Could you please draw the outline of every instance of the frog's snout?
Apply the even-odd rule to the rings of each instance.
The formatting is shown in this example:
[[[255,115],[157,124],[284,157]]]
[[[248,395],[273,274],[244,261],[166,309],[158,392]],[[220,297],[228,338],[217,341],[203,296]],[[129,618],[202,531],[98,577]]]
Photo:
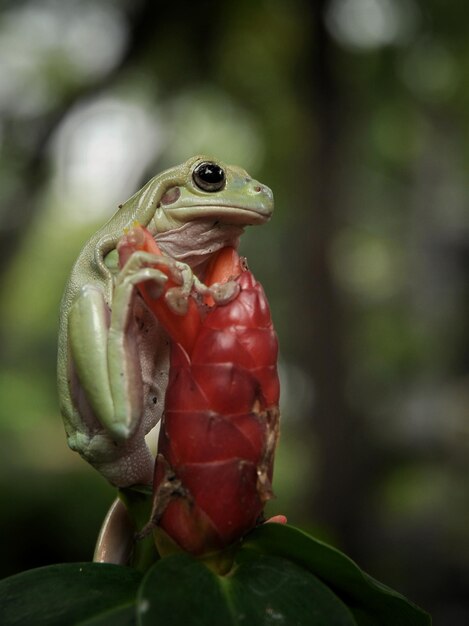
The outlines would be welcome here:
[[[258,193],[269,191],[270,193],[270,189],[269,189],[264,185],[253,179],[247,181],[251,188],[253,192]]]
[[[248,183],[248,191],[249,195],[253,197],[262,202],[262,204],[271,205],[273,204],[273,193],[271,189],[267,186],[251,178]]]
[[[269,200],[273,201],[273,194],[272,190],[268,187],[264,185],[260,184],[256,184],[254,187],[254,192],[257,193],[265,195]]]

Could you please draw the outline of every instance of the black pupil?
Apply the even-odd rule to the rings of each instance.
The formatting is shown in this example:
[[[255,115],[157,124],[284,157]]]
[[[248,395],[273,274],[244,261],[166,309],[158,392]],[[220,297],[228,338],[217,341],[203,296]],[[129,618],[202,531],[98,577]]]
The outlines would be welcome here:
[[[206,191],[218,191],[224,186],[225,180],[225,174],[223,169],[215,163],[209,162],[204,162],[198,165],[194,171],[193,176],[195,183],[202,189]]]
[[[224,178],[224,173],[222,169],[217,165],[210,163],[206,163],[200,165],[197,169],[197,174],[200,179],[210,184],[216,184],[222,182]]]

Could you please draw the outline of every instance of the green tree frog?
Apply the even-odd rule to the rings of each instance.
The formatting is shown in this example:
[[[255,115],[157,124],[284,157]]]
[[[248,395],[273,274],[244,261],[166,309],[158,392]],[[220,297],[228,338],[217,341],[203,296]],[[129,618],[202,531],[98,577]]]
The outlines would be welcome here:
[[[245,226],[263,223],[270,218],[273,208],[272,190],[250,177],[243,169],[203,156],[197,156],[156,176],[119,208],[113,217],[86,243],[73,267],[61,304],[58,357],[58,390],[69,446],[78,452],[114,485],[121,487],[152,483],[154,461],[144,438],[161,417],[168,374],[168,339],[138,293],[136,284],[149,280],[157,294],[168,276],[154,267],[156,257],[143,252],[135,252],[120,270],[116,246],[126,230],[136,222],[146,227],[155,238],[165,257],[158,260],[165,265],[180,286],[180,292],[187,295],[196,279],[198,289],[203,292],[204,269],[214,253],[226,245],[236,246]],[[175,309],[185,300],[175,297],[173,305]],[[224,295],[212,293],[221,299]]]

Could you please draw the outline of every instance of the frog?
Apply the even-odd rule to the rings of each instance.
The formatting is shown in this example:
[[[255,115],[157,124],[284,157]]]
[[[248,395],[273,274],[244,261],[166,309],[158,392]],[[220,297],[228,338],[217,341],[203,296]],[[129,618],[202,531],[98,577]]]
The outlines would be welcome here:
[[[116,213],[86,242],[72,268],[62,299],[60,312],[57,373],[59,401],[69,447],[77,452],[113,485],[119,488],[151,484],[154,470],[154,458],[147,444],[147,435],[161,419],[168,376],[170,342],[154,315],[148,310],[136,287],[145,280],[158,295],[169,275],[177,285],[172,307],[182,315],[190,293],[206,294],[209,290],[203,283],[204,271],[214,254],[225,246],[237,247],[245,227],[266,223],[273,213],[273,195],[270,188],[254,179],[243,169],[205,155],[198,155],[155,176],[128,200],[120,205]],[[124,235],[136,222],[146,228],[156,240],[164,255],[156,257],[144,252],[134,252],[122,268],[119,263],[118,245]],[[214,288],[211,296],[221,301],[232,296]]]

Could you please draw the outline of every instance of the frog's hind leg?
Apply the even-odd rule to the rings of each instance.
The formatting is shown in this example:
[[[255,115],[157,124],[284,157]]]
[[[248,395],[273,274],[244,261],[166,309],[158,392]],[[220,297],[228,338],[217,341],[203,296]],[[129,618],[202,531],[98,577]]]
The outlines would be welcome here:
[[[143,408],[143,392],[137,339],[138,331],[133,320],[133,308],[136,284],[143,281],[151,281],[157,290],[161,289],[167,278],[161,271],[151,268],[142,269],[122,275],[114,290],[112,312],[106,303],[103,293],[100,288],[93,285],[85,285],[70,309],[68,321],[68,336],[71,359],[80,384],[99,423],[117,439],[128,439],[138,427]]]

